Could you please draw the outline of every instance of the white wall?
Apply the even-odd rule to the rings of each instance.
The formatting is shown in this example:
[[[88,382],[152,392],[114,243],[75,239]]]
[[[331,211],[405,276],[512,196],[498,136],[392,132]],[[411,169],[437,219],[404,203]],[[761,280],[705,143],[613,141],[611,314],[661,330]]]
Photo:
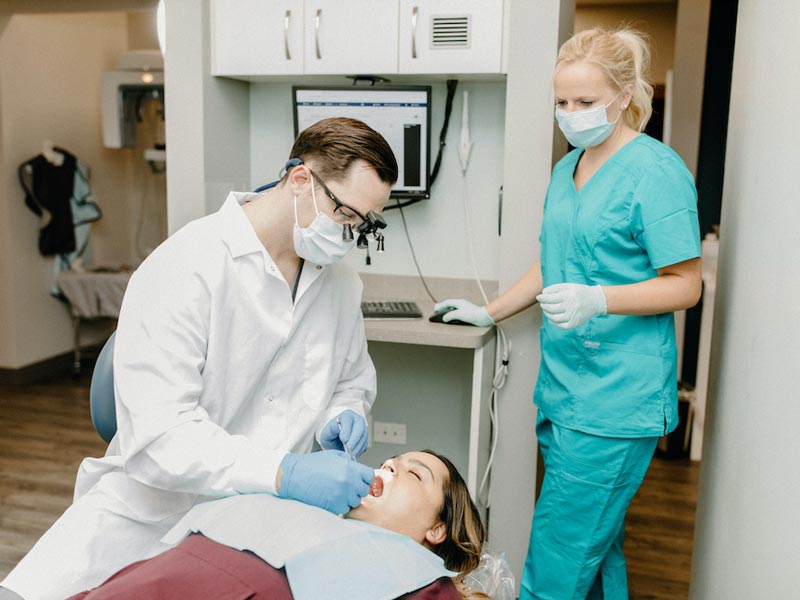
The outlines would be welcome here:
[[[170,0],[166,5],[166,41],[165,72],[167,157],[170,171],[167,182],[169,232],[173,233],[188,222],[213,211],[221,205],[228,190],[246,190],[250,177],[249,112],[249,85],[244,82],[210,77],[209,0]]]
[[[130,50],[147,49],[158,49],[159,47],[157,34],[156,11],[152,8],[145,10],[139,10],[131,11],[126,14],[128,35],[127,46]]]
[[[8,280],[8,263],[14,249],[9,235],[5,234],[5,224],[9,222],[11,209],[10,203],[2,199],[5,193],[0,188],[0,233],[0,274],[0,365],[10,361],[14,353],[14,341],[11,328],[13,323],[12,302],[11,293],[7,291],[10,287]],[[0,41],[10,20],[10,15],[0,15]],[[0,72],[0,117],[3,113],[2,74]],[[0,165],[5,165],[5,147],[0,143]],[[3,119],[0,118],[0,142],[3,138],[4,126]]]
[[[113,67],[117,57],[127,49],[128,30],[125,13],[75,13],[63,14],[13,15],[0,35],[0,120],[2,153],[0,195],[2,210],[0,236],[7,251],[0,256],[0,319],[0,367],[17,368],[72,350],[72,321],[65,306],[49,295],[52,259],[41,257],[37,250],[38,218],[25,207],[17,176],[17,165],[39,154],[43,139],[49,139],[71,151],[92,168],[92,187],[105,216],[94,226],[93,245],[97,261],[129,261],[133,254],[133,225],[137,208],[132,182],[135,172],[130,151],[103,149],[102,144],[100,110],[100,73]]]
[[[796,258],[800,250],[797,231],[800,215],[796,181],[796,141],[800,136],[800,127],[794,103],[779,100],[800,96],[797,56],[800,52],[800,13],[794,0],[777,0],[767,3],[740,2],[736,35],[722,211],[721,236],[708,400],[693,557],[691,595],[693,599],[724,598],[732,600],[760,598],[798,598],[796,565],[800,554],[800,521],[797,514],[800,503],[800,404],[797,397],[800,386],[800,322],[796,317],[800,290],[800,271]]]

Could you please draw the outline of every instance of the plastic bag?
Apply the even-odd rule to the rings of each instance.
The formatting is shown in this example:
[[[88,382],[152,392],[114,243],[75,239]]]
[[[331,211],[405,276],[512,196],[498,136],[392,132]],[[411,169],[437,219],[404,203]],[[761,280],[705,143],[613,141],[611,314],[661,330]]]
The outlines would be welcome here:
[[[473,590],[483,592],[495,600],[515,600],[516,596],[514,576],[506,559],[506,554],[495,551],[486,544],[478,567],[465,576],[464,583]]]

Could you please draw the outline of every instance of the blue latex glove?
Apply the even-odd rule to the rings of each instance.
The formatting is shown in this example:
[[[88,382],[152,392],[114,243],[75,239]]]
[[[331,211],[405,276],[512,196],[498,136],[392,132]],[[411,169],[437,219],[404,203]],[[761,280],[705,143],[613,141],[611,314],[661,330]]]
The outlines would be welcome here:
[[[563,283],[549,286],[543,289],[541,294],[536,297],[546,317],[556,326],[562,329],[572,329],[584,323],[596,315],[607,314],[606,300],[601,286],[589,286],[581,284]]]
[[[351,410],[345,410],[327,424],[320,434],[320,445],[324,449],[344,450],[345,444],[357,458],[364,453],[367,447],[368,440],[367,425],[363,417]],[[341,425],[341,430],[337,421],[337,417]]]
[[[478,306],[466,300],[460,299],[448,299],[438,303],[434,307],[434,311],[437,312],[449,311],[442,318],[445,323],[455,319],[478,326],[487,327],[494,326],[496,323],[488,313],[485,307]]]
[[[373,469],[350,459],[345,453],[334,450],[325,450],[308,454],[287,453],[281,464],[283,471],[279,492],[280,497],[293,499],[328,510],[336,514],[345,514],[349,509],[359,505],[362,497],[367,495],[375,474]]]

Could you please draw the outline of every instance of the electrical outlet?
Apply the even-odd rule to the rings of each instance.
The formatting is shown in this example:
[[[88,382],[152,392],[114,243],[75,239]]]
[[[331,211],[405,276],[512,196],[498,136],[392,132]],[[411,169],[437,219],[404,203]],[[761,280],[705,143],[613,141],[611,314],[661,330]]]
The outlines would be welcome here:
[[[407,443],[407,433],[405,424],[401,424],[375,421],[373,424],[373,441],[376,443],[382,443],[404,445]]]

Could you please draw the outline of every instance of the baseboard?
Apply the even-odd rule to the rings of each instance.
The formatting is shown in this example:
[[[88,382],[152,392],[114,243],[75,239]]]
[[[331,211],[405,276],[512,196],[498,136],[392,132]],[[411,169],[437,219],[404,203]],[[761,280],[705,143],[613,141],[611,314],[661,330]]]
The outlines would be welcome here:
[[[74,371],[74,353],[70,351],[17,369],[0,368],[0,385],[27,385],[38,381],[72,375],[77,375]],[[88,345],[81,348],[81,371],[92,368],[104,342],[103,343]]]

